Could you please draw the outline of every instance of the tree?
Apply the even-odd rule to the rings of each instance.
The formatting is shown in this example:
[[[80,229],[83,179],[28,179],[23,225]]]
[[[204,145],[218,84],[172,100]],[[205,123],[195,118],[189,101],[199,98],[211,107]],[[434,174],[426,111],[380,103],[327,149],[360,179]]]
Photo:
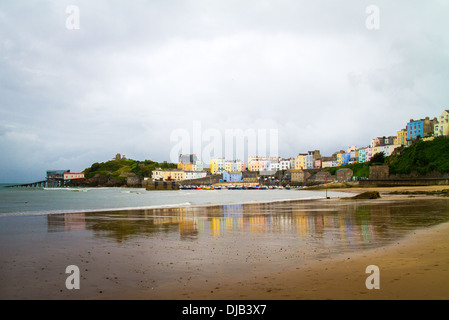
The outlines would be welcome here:
[[[385,154],[382,152],[380,152],[373,155],[370,161],[370,164],[384,164],[385,160]]]

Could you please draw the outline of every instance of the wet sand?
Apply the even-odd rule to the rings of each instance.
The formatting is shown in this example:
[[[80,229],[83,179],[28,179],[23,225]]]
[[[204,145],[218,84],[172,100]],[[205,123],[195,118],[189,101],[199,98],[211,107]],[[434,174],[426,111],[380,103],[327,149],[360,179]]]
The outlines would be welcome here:
[[[189,292],[189,297],[195,299],[223,299],[290,300],[366,300],[370,299],[381,300],[428,300],[449,300],[449,223],[426,230],[417,231],[407,238],[388,246],[359,253],[352,253],[340,255],[334,258],[317,261],[287,272],[255,275],[250,279],[239,281],[230,281],[220,286],[211,286],[199,288],[193,292]],[[375,265],[379,267],[379,289],[366,289],[365,280],[372,274],[365,273],[368,265]]]
[[[234,299],[277,300],[449,300],[449,223],[443,223],[436,226],[416,231],[402,239],[386,246],[361,252],[340,254],[328,259],[310,262],[303,266],[284,272],[254,274],[251,279],[239,279],[239,281],[228,281],[223,284],[197,287],[187,293],[189,298],[203,300],[213,299],[224,300]],[[383,198],[369,201],[376,203],[401,200],[416,201],[442,198],[431,195],[421,195],[415,196],[396,194],[390,196],[390,192],[401,191],[426,191],[430,192],[448,189],[444,186],[416,187],[356,188],[347,188],[339,190],[356,194],[367,191],[379,191]],[[366,268],[371,265],[376,265],[379,269],[379,289],[367,289],[365,282],[372,273],[367,273]],[[182,299],[187,294],[180,291],[178,297]],[[347,201],[331,199],[324,202]]]
[[[421,227],[406,233],[390,211],[385,214],[379,209],[394,207],[398,203],[407,210],[415,206],[439,203],[439,210],[446,210],[449,199],[437,196],[422,195],[411,197],[407,195],[389,195],[395,188],[372,188],[381,192],[382,198],[374,200],[349,200],[333,199],[243,206],[243,211],[254,223],[246,229],[240,225],[229,226],[225,217],[219,235],[209,234],[201,229],[192,229],[190,215],[199,215],[210,223],[211,233],[215,217],[223,214],[219,206],[191,209],[185,213],[172,209],[132,212],[57,216],[53,217],[31,216],[2,218],[0,226],[0,299],[112,299],[187,300],[191,299],[210,300],[249,300],[366,299],[449,299],[449,225],[447,217],[424,223]],[[314,223],[322,220],[302,221],[301,212],[319,212],[328,210],[337,210],[317,219],[330,217],[346,224],[342,241],[343,247],[351,246],[354,240],[361,242],[356,246],[364,246],[359,232],[369,232],[368,237],[381,247],[349,250],[327,254],[327,245],[332,245],[334,235],[302,234],[303,222]],[[347,225],[346,211],[362,205],[372,209],[369,213],[372,225],[368,231]],[[81,275],[81,290],[67,290],[65,286],[65,267],[72,264],[79,266]],[[367,265],[377,265],[380,271],[380,289],[368,290],[365,285]],[[264,218],[282,211],[274,224],[267,229]],[[403,190],[443,190],[445,186],[407,188]],[[349,188],[341,191],[358,193],[369,190]],[[283,221],[293,214],[298,220],[287,220],[294,225],[286,225]],[[384,244],[380,236],[393,239]],[[313,252],[314,248],[323,252],[321,257]],[[299,241],[305,245],[300,248],[294,246]],[[357,219],[365,218],[365,209]],[[317,231],[327,232],[325,228]],[[406,223],[415,223],[413,219]]]

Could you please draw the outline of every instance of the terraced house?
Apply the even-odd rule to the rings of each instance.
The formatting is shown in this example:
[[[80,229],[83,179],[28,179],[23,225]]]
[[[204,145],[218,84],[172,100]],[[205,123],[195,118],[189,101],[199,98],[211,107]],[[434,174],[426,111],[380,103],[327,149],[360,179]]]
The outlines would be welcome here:
[[[211,174],[220,173],[222,173],[225,169],[225,158],[213,158],[209,160],[209,167]]]
[[[409,145],[415,140],[419,138],[424,138],[434,134],[434,126],[439,123],[436,117],[432,120],[428,117],[424,119],[416,120],[411,119],[407,124],[407,145]]]
[[[434,135],[435,137],[440,136],[445,136],[449,135],[449,110],[444,110],[438,119],[438,123],[434,125]]]

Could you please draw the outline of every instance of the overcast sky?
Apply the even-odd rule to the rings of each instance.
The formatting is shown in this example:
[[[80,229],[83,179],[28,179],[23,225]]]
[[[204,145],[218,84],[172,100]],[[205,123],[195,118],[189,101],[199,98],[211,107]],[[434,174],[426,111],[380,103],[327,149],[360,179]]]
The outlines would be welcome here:
[[[108,161],[118,152],[137,160],[170,161],[170,153],[175,143],[169,138],[176,129],[191,132],[195,121],[200,121],[202,130],[213,129],[224,134],[226,129],[278,129],[278,150],[281,157],[289,157],[318,148],[326,156],[352,145],[367,146],[373,137],[396,134],[411,118],[436,117],[449,105],[449,0],[424,1],[323,1],[266,1],[238,0],[144,1],[78,0],[30,1],[0,0],[0,182],[23,182],[43,179],[47,169],[69,169],[73,172],[81,171],[95,162]],[[374,15],[365,11],[370,4],[379,8],[379,28],[372,29]],[[77,21],[73,11],[65,12],[70,4],[79,7],[79,29],[71,29]]]

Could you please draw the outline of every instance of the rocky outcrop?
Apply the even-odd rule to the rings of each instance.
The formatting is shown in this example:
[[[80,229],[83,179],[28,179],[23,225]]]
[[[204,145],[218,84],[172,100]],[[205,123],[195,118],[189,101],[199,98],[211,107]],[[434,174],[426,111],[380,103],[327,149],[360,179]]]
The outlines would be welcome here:
[[[68,183],[68,186],[75,187],[127,187],[138,188],[142,187],[142,181],[136,174],[132,173],[123,173],[119,176],[105,175],[99,174],[95,174],[93,177],[86,179],[73,180]]]

